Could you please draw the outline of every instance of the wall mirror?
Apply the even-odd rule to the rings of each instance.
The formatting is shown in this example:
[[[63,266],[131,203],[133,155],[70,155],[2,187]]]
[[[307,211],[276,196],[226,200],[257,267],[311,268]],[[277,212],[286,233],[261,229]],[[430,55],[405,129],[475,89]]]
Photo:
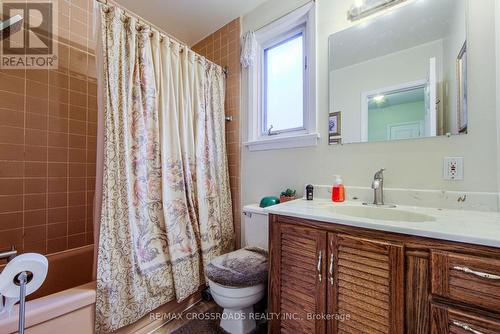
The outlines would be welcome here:
[[[396,0],[397,6],[363,18],[358,21],[352,19],[354,24],[346,29],[332,34],[329,39],[329,83],[330,143],[370,142],[465,134],[468,130],[467,87],[467,23],[466,0],[414,0],[402,1]],[[380,0],[353,1],[354,12],[363,13],[363,7]],[[340,119],[342,132],[338,131]]]

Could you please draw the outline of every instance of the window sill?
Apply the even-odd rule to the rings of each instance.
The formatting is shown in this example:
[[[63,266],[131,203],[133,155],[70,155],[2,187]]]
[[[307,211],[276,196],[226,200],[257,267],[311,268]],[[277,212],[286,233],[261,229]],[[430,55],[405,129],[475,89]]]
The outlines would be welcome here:
[[[320,137],[319,133],[313,133],[311,134],[305,134],[299,135],[278,137],[261,139],[244,143],[244,145],[248,147],[249,151],[259,151],[270,150],[283,149],[296,148],[311,147],[316,146]]]

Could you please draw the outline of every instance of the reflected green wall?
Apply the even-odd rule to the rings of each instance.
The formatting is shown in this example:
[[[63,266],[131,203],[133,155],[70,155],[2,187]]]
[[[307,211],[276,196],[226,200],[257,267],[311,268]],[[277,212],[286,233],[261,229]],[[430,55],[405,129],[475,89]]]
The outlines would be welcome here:
[[[368,141],[383,141],[387,140],[387,125],[397,123],[421,121],[425,120],[425,101],[414,102],[401,104],[384,108],[370,108],[368,111]]]

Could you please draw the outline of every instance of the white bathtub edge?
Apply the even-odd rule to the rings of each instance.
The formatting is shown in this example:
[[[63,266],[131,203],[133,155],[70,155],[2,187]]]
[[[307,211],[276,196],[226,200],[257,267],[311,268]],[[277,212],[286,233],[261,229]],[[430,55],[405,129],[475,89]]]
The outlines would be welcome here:
[[[34,326],[64,315],[95,303],[96,297],[96,282],[91,282],[80,286],[66,290],[44,297],[33,300],[26,303],[26,328]],[[0,317],[0,333],[15,333],[18,329],[18,304],[13,308],[11,317],[4,315]]]

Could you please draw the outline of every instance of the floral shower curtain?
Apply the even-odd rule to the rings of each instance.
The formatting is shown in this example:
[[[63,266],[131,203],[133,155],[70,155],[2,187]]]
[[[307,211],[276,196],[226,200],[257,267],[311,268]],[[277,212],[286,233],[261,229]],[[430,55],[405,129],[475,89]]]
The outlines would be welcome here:
[[[99,3],[98,25],[102,54],[101,84],[103,119],[103,156],[101,212],[98,229],[99,235],[97,272],[96,330],[99,334],[109,332],[134,322],[152,310],[174,299],[181,301],[195,292],[204,281],[203,268],[212,259],[231,250],[233,246],[233,232],[231,204],[224,131],[224,76],[221,68],[187,49],[183,52],[177,43],[142,25],[119,8]]]

